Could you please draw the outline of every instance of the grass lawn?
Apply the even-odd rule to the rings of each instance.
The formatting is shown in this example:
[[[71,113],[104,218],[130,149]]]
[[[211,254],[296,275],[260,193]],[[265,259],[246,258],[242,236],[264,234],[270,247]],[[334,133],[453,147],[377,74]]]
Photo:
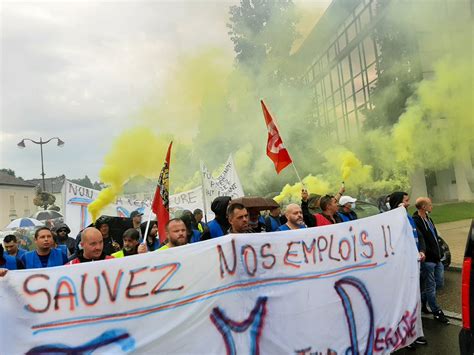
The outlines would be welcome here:
[[[438,204],[434,204],[433,211],[430,215],[436,224],[461,220],[474,218],[474,203],[460,202],[461,203]],[[410,215],[416,210],[414,206],[410,206],[409,209]]]

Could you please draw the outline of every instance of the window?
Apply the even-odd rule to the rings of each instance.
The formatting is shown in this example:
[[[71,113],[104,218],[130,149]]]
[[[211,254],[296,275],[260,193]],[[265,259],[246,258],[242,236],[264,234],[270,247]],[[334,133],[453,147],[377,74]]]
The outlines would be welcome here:
[[[360,58],[359,53],[359,49],[357,46],[351,53],[350,58],[351,60],[352,72],[354,76],[360,73],[361,71]]]
[[[350,81],[345,85],[344,90],[346,99],[351,96],[353,95],[352,83]]]
[[[340,62],[341,70],[341,82],[343,82],[345,83],[351,79],[350,66],[348,57],[346,57]]]
[[[359,74],[355,76],[353,82],[354,80],[354,88],[355,92],[357,92],[363,88],[363,78],[362,74]]]
[[[332,87],[332,91],[334,91],[335,92],[338,88],[339,90],[340,85],[339,84],[339,80],[338,76],[337,67],[334,67],[331,71],[331,77]]]
[[[13,210],[15,209],[15,202],[14,195],[10,195],[10,209]]]
[[[365,65],[368,66],[375,62],[375,54],[374,43],[373,39],[369,36],[363,41],[364,47]]]
[[[357,33],[356,29],[355,20],[348,28],[346,34],[347,32],[347,38],[349,43],[356,37]]]
[[[377,79],[377,74],[376,67],[375,63],[368,67],[367,70],[367,76],[369,84],[370,85],[373,81]]]
[[[365,104],[366,101],[364,93],[364,90],[359,90],[355,95],[356,102],[356,106],[359,107]]]
[[[346,106],[346,111],[349,112],[353,111],[355,107],[354,104],[354,97],[352,96],[348,97],[346,97],[346,102],[345,100]]]
[[[346,35],[344,32],[338,39],[339,48],[339,52],[343,50],[347,44],[347,40]]]

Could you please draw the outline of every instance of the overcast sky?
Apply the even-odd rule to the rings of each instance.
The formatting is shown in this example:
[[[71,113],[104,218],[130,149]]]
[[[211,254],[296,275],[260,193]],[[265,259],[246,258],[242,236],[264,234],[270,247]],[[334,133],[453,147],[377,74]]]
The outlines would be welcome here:
[[[239,1],[58,1],[1,1],[0,16],[0,64],[1,68],[0,117],[0,168],[9,168],[25,179],[41,178],[40,146],[26,141],[26,149],[18,149],[17,144],[22,138],[45,139],[57,136],[67,143],[63,148],[57,147],[55,141],[43,146],[46,178],[63,174],[70,178],[87,176],[97,180],[104,156],[110,148],[113,139],[133,123],[130,118],[156,90],[164,90],[160,86],[178,56],[191,53],[204,46],[216,46],[229,51],[232,56],[232,43],[227,34],[228,8]],[[328,0],[313,1],[319,6],[327,6]]]

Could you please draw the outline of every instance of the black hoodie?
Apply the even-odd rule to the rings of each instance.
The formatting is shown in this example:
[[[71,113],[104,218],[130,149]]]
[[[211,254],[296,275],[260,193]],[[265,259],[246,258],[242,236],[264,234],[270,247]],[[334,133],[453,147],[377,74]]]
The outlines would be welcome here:
[[[211,204],[211,209],[213,213],[214,211],[215,216],[215,220],[220,226],[224,234],[227,234],[228,229],[230,228],[230,224],[227,218],[227,208],[232,197],[226,196],[220,196],[215,198]],[[201,235],[201,240],[206,240],[211,238],[210,231],[208,230]]]
[[[437,231],[431,218],[428,215],[426,220],[421,217],[417,210],[413,215],[413,219],[415,222],[419,237],[423,238],[425,245],[425,256],[426,254],[425,262],[439,263],[443,255],[442,249],[441,249]]]

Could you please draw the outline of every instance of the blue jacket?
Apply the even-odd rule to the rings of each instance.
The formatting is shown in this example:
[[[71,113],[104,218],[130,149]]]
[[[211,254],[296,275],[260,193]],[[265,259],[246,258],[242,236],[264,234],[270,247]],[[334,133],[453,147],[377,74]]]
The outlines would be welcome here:
[[[27,250],[20,248],[18,248],[18,251],[16,257],[17,258],[21,259],[22,256],[28,252]],[[7,255],[8,254],[9,256],[8,252],[5,251]]]
[[[208,227],[210,232],[211,238],[216,238],[224,235],[224,231],[222,229],[219,223],[214,219],[208,223]]]
[[[268,232],[273,232],[278,230],[278,229],[281,225],[280,219],[274,217],[270,215],[265,218],[265,224],[267,233]]]
[[[291,230],[287,224],[284,224],[280,226],[277,230],[278,231],[284,231]],[[304,225],[300,225],[299,228],[300,229],[306,228],[306,226]]]
[[[57,249],[51,249],[51,251],[48,260],[47,267],[62,266],[68,262],[67,256],[62,249],[55,248]],[[25,254],[21,259],[26,269],[37,268],[43,268],[41,261],[36,251],[30,251]]]
[[[415,221],[413,220],[412,216],[409,215],[407,211],[407,216],[408,218],[413,231],[414,236],[416,243],[418,251],[420,251],[420,246],[418,234]]]
[[[3,256],[5,260],[6,261],[4,265],[0,266],[0,268],[5,268],[9,270],[17,270],[17,261],[15,257],[8,255],[5,253],[4,252]]]
[[[195,243],[200,241],[201,239],[201,233],[197,230],[193,229],[192,232],[191,241],[190,239],[189,243]]]

